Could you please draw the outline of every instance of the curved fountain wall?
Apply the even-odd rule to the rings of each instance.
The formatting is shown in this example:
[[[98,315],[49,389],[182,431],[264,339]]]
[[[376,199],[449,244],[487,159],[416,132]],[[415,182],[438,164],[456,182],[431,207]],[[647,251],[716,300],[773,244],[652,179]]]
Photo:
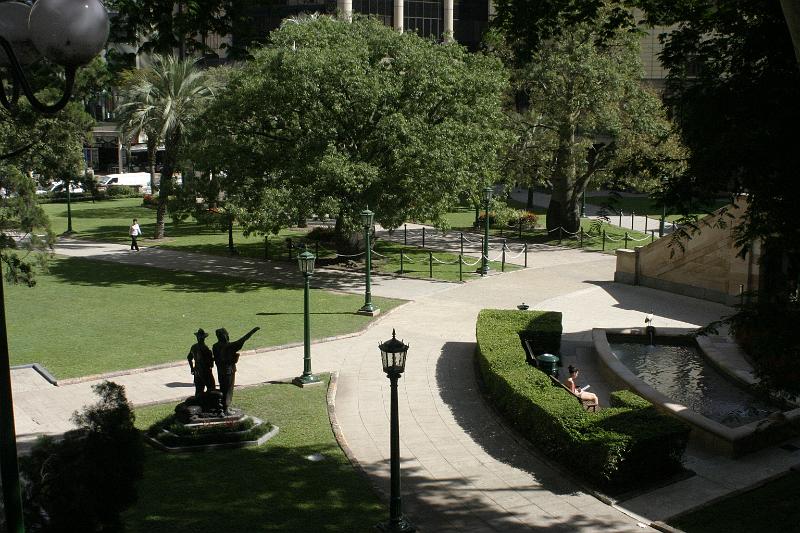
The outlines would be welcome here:
[[[706,417],[671,399],[640,379],[614,355],[610,347],[607,333],[615,335],[625,335],[644,340],[646,336],[644,328],[616,329],[607,329],[595,328],[592,332],[593,341],[600,365],[610,383],[616,387],[632,390],[655,405],[660,410],[684,421],[692,428],[690,436],[693,442],[713,451],[734,457],[787,438],[787,433],[795,431],[800,427],[800,408],[784,411],[779,415],[770,417],[738,427],[732,428]],[[758,381],[747,368],[739,367],[723,364],[712,343],[707,339],[700,338],[697,344],[707,361],[723,373],[747,387],[754,385]],[[678,328],[657,328],[657,339],[668,337],[686,339],[693,330]]]

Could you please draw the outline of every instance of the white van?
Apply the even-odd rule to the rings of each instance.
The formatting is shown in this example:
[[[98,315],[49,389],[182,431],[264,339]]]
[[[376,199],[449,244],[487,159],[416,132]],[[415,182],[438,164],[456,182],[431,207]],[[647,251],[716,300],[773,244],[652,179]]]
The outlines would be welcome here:
[[[150,191],[150,174],[146,172],[137,172],[133,173],[126,173],[110,174],[98,177],[98,187],[105,188],[112,186],[127,186],[136,188],[142,192],[146,193]]]

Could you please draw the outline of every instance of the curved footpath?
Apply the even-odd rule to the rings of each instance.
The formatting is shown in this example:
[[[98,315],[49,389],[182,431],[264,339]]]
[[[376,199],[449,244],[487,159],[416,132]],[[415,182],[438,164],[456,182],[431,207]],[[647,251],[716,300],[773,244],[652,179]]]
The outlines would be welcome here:
[[[658,327],[688,327],[704,324],[731,311],[721,305],[649,289],[613,284],[614,256],[542,246],[529,254],[529,269],[484,278],[463,285],[375,276],[372,294],[404,298],[411,301],[380,318],[363,333],[313,345],[314,372],[338,372],[334,412],[343,445],[376,485],[388,492],[389,416],[389,386],[382,369],[377,345],[391,336],[392,329],[410,345],[407,369],[400,382],[400,421],[404,509],[421,531],[504,532],[549,529],[569,531],[640,531],[649,523],[732,489],[709,489],[695,479],[694,486],[649,501],[646,495],[636,502],[636,511],[647,519],[637,519],[593,497],[538,458],[497,420],[477,389],[474,366],[476,316],[482,308],[512,308],[523,300],[534,308],[564,312],[563,352],[591,368],[589,345],[592,327],[626,327],[642,325],[644,313],[655,312]],[[286,266],[236,258],[215,257],[150,248],[131,254],[126,246],[64,240],[56,250],[61,254],[180,270],[194,270],[292,283],[301,279]],[[98,379],[54,386],[25,378],[21,370],[13,374],[17,431],[23,443],[36,433],[60,433],[70,427],[69,414],[93,400],[90,388]],[[125,386],[130,400],[136,405],[178,399],[191,394],[192,384],[183,365],[119,375],[113,380]],[[302,372],[302,346],[255,352],[239,361],[236,384],[249,385],[290,378]],[[313,279],[315,287],[362,292],[361,275],[322,270]],[[715,459],[714,468],[730,468]],[[602,381],[589,372],[588,381]]]

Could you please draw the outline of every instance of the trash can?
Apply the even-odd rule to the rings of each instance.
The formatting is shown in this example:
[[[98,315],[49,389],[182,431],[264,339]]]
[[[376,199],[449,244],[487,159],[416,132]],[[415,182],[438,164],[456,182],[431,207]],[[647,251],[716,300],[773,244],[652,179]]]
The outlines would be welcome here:
[[[544,372],[557,378],[558,376],[558,367],[559,357],[549,353],[546,353],[536,356],[536,358],[539,368]]]

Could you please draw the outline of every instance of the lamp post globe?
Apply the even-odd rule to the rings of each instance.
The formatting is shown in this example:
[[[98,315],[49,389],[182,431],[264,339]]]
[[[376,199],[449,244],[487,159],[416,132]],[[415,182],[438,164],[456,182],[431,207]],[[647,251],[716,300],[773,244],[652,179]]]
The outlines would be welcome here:
[[[38,0],[31,9],[29,21],[30,36],[34,45],[41,54],[57,64],[76,67],[87,63],[103,49],[108,38],[110,26],[107,10],[99,0]]]
[[[403,516],[402,509],[401,483],[400,472],[399,417],[397,382],[405,370],[406,358],[409,346],[396,338],[396,334],[393,329],[391,339],[380,344],[380,349],[383,369],[390,381],[391,392],[390,419],[390,514],[389,520],[378,524],[377,528],[382,531],[397,533],[411,533],[416,531],[415,527]]]
[[[319,377],[313,374],[311,369],[310,330],[310,279],[314,271],[315,262],[316,256],[307,250],[298,255],[298,267],[304,278],[304,358],[303,356],[304,367],[302,375],[292,381],[297,385],[303,387],[321,383]]]
[[[365,249],[365,298],[364,305],[358,310],[358,314],[373,316],[379,314],[380,310],[375,307],[371,300],[371,232],[373,223],[374,213],[368,207],[360,213],[360,218],[364,229]]]
[[[40,55],[31,41],[28,21],[31,10],[29,5],[19,2],[12,1],[10,2],[0,2],[0,37],[4,38],[12,48],[19,63],[23,65],[29,64],[36,60]],[[6,67],[12,65],[11,60],[4,50],[0,49],[0,67]]]

